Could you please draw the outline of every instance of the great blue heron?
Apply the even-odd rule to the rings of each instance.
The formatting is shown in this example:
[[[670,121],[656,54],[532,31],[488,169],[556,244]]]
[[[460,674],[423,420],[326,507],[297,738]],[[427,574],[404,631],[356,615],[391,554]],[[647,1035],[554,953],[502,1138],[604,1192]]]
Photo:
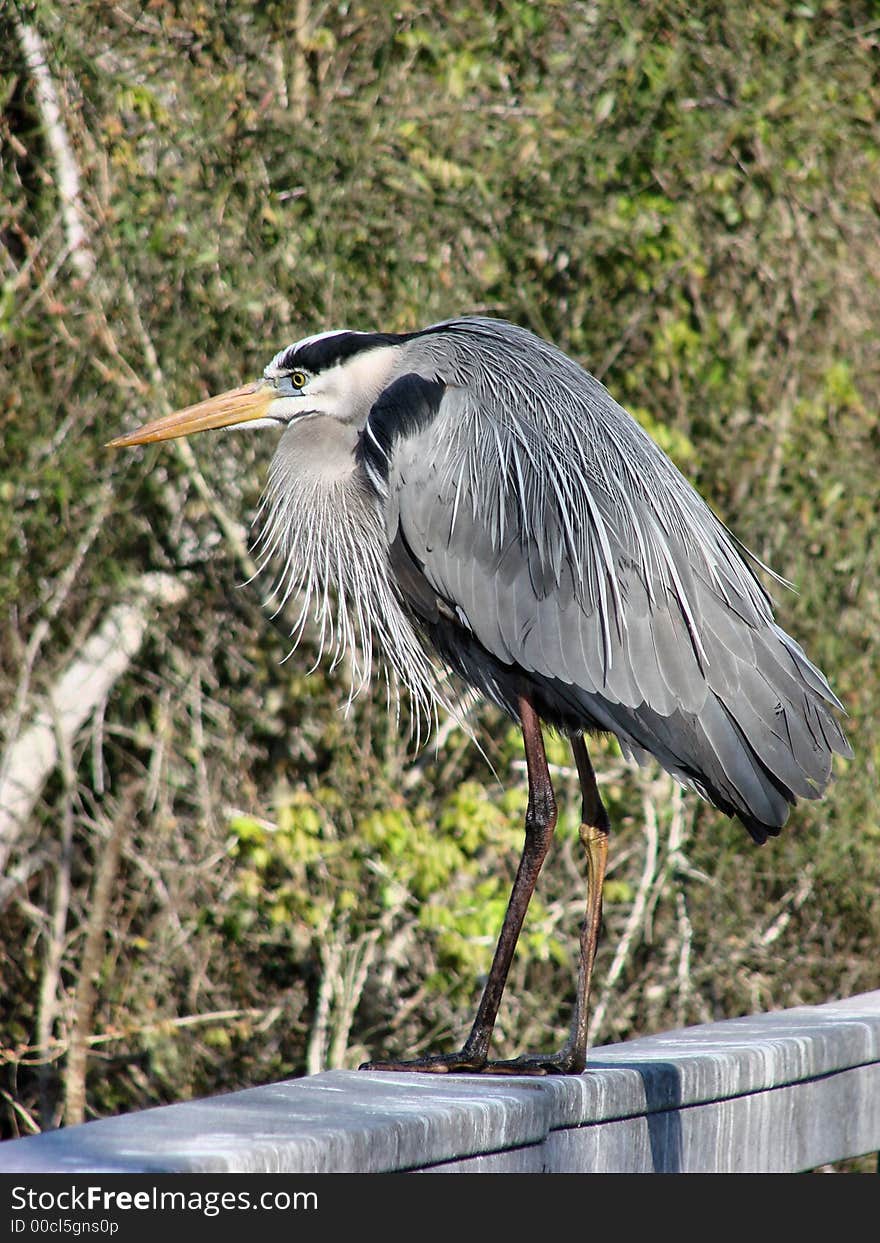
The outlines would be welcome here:
[[[758,844],[778,833],[797,797],[817,798],[829,783],[833,753],[852,754],[832,709],[842,708],[822,674],[774,620],[770,600],[749,563],[755,563],[647,434],[595,378],[553,346],[510,322],[474,317],[445,321],[411,333],[326,332],[278,351],[259,382],[191,406],[111,442],[115,446],[142,444],[213,428],[246,426],[283,431],[270,470],[264,505],[263,548],[284,564],[276,590],[282,598],[303,595],[298,635],[310,609],[317,614],[323,646],[350,653],[354,684],[368,680],[374,647],[411,697],[417,719],[443,702],[448,671],[496,703],[522,727],[528,778],[525,844],[492,964],[473,1028],[461,1051],[404,1062],[370,1062],[368,1068],[516,1073],[577,1073],[585,1067],[590,983],[600,924],[609,827],[583,734],[609,731],[630,758],[655,758],[670,774],[743,823]],[[543,743],[542,720],[569,736],[579,774],[588,880],[576,999],[570,1035],[562,1051],[492,1063],[488,1058],[493,1028],[519,932],[556,823],[556,805]]]

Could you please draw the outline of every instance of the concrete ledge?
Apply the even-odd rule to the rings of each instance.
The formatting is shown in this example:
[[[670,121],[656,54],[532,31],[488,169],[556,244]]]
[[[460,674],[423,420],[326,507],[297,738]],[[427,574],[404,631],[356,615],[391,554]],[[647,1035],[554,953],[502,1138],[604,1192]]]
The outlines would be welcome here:
[[[695,1027],[592,1050],[588,1071],[579,1077],[509,1079],[461,1075],[441,1077],[337,1071],[83,1125],[0,1144],[0,1172],[477,1172],[794,1171],[880,1149],[880,995],[879,991],[842,1001]]]

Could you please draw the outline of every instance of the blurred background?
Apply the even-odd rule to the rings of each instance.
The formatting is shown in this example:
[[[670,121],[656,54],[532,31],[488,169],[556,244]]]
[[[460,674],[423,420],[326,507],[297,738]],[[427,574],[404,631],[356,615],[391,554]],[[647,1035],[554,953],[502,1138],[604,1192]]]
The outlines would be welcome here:
[[[591,747],[615,830],[594,1002],[594,1044],[732,1015],[833,999],[880,986],[880,817],[878,811],[880,368],[880,3],[732,2],[381,3],[380,0],[42,2],[5,5],[0,16],[0,706],[0,1115],[5,1136],[390,1055],[458,1047],[469,1029],[521,847],[525,784],[518,731],[488,707],[470,717],[485,752],[447,723],[420,753],[388,716],[382,684],[346,711],[346,674],[315,664],[308,639],[296,652],[264,611],[247,544],[274,436],[217,436],[114,455],[102,445],[139,422],[257,377],[279,347],[324,328],[408,330],[460,312],[505,316],[554,341],[590,369],[645,425],[741,539],[798,589],[772,586],[780,619],[824,670],[847,708],[854,755],[823,802],[798,806],[781,838],[765,846],[656,771],[630,769],[607,740]],[[567,1030],[584,887],[575,778],[566,744],[549,743],[563,813],[509,982],[494,1045],[499,1056],[560,1044]]]

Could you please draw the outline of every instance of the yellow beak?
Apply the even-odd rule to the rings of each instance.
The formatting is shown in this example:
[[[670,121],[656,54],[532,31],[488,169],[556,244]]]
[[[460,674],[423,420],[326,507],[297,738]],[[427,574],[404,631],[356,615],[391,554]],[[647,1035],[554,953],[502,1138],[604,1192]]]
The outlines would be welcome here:
[[[132,432],[111,440],[106,447],[116,448],[161,441],[185,436],[206,430],[240,424],[266,417],[270,404],[277,394],[272,386],[261,381],[219,395],[150,422]]]

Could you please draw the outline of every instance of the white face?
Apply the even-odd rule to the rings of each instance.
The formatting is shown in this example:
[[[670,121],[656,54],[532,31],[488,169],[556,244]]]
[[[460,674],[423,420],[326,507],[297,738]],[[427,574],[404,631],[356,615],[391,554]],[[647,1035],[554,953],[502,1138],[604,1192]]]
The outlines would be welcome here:
[[[341,334],[341,332],[330,332],[307,338],[279,352],[264,371],[264,378],[277,392],[269,407],[270,419],[287,422],[311,415],[325,415],[345,422],[365,420],[374,402],[387,383],[399,355],[400,347],[395,345],[380,345],[349,357],[317,373],[292,365],[289,360],[299,347]]]

